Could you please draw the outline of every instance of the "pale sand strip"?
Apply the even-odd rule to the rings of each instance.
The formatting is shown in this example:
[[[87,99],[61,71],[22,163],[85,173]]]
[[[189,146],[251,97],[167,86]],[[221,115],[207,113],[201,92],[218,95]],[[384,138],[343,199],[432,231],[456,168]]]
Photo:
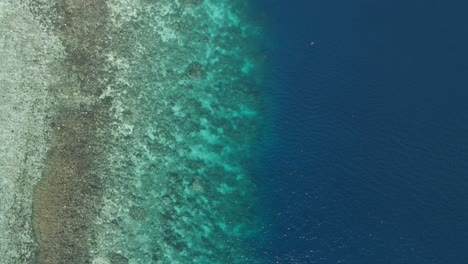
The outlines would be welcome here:
[[[32,263],[36,247],[33,237],[31,222],[31,202],[33,188],[40,178],[49,139],[48,123],[51,112],[49,108],[51,101],[48,95],[48,87],[57,81],[50,67],[58,59],[62,56],[62,49],[57,38],[47,34],[34,20],[28,9],[15,0],[0,0],[0,263]]]

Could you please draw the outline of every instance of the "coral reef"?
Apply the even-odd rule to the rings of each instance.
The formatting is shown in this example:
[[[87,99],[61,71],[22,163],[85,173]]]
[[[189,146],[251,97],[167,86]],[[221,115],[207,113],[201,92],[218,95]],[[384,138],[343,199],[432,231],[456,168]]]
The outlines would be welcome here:
[[[250,170],[260,117],[261,99],[258,81],[261,56],[254,47],[261,33],[255,22],[250,20],[247,2],[240,0],[127,1],[123,0],[92,1],[88,0],[25,0],[18,3],[2,0],[0,21],[16,16],[10,27],[0,26],[3,31],[20,27],[28,32],[33,44],[14,52],[24,57],[12,57],[14,47],[0,49],[15,64],[0,70],[0,85],[14,101],[23,98],[22,110],[11,117],[2,117],[2,139],[15,136],[15,143],[5,146],[15,157],[2,156],[2,173],[9,176],[8,188],[16,191],[0,195],[2,209],[23,221],[18,224],[5,224],[12,221],[0,216],[0,224],[13,230],[24,229],[22,238],[7,238],[4,231],[0,232],[1,248],[13,263],[255,263],[255,247],[251,242],[258,233],[254,182]],[[30,77],[10,75],[8,71],[24,75],[27,67],[32,68]],[[12,34],[15,43],[30,43],[20,39],[21,32]],[[19,105],[12,101],[3,107],[7,112]],[[11,120],[24,115],[23,122],[16,126]],[[3,164],[24,168],[17,172]],[[40,22],[40,27],[32,27],[33,22]],[[15,240],[13,246],[4,242]],[[32,226],[27,220],[32,217]]]

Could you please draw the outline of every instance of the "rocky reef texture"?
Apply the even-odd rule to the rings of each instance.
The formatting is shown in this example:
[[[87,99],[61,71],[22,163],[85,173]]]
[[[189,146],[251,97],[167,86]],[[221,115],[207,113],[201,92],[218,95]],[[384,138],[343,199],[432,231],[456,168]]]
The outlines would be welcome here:
[[[108,11],[105,1],[58,1],[52,6],[47,6],[43,3],[32,1],[29,6],[38,21],[53,35],[57,37],[64,48],[65,56],[58,62],[55,73],[59,80],[57,84],[49,87],[49,96],[53,98],[55,114],[52,118],[51,129],[51,139],[41,179],[35,190],[33,214],[33,224],[38,244],[37,263],[91,263],[89,252],[92,239],[92,222],[100,205],[100,198],[102,194],[102,179],[105,165],[101,162],[108,132],[110,101],[99,98],[108,83],[111,83],[114,75],[110,64],[105,61],[110,47],[107,33]]]
[[[0,88],[2,93],[1,138],[5,142],[0,159],[2,179],[0,198],[0,251],[7,252],[9,263],[252,263],[256,263],[253,241],[259,227],[256,216],[255,186],[250,170],[262,96],[258,86],[262,57],[254,47],[260,31],[250,19],[246,2],[222,0],[101,1],[81,0],[24,0],[19,2],[0,0],[0,52],[10,63],[0,62]]]

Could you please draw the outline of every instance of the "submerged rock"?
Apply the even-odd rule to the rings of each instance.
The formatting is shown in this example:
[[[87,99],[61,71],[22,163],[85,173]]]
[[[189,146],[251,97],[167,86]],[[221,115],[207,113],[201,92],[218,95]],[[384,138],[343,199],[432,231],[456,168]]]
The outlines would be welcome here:
[[[129,214],[133,220],[142,221],[146,219],[147,218],[147,214],[145,210],[143,208],[135,206],[134,206],[130,208]]]
[[[203,68],[201,64],[197,62],[193,62],[189,64],[187,68],[187,74],[193,79],[198,79],[202,77],[203,72]]]
[[[129,260],[124,256],[120,254],[113,252],[114,253],[109,254],[109,260],[111,264],[128,264],[129,262]]]

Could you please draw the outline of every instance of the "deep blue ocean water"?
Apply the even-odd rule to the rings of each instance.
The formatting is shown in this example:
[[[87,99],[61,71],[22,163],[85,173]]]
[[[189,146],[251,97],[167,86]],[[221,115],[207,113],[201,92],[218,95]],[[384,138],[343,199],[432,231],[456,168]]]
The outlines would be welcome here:
[[[429,264],[468,263],[468,28],[468,1],[416,0],[411,1],[335,0],[324,1],[310,0],[285,1],[275,0],[255,0],[259,16],[264,16],[272,39],[265,45],[272,66],[265,85],[272,92],[273,100],[269,110],[274,124],[264,139],[267,150],[259,167],[260,195],[266,209],[268,225],[264,234],[267,242],[263,251],[267,263],[356,263]]]

